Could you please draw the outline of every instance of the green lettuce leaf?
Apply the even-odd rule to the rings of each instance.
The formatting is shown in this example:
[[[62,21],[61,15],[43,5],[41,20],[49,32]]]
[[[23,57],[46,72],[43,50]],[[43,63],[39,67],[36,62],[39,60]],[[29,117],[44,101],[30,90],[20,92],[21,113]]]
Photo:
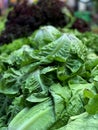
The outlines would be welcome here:
[[[77,116],[71,117],[67,125],[57,130],[73,130],[71,129],[76,130],[81,130],[79,129],[84,130],[97,130],[98,128],[97,122],[98,120],[98,115],[97,114],[95,115],[88,115],[87,113],[83,113],[83,114]]]
[[[7,44],[2,45],[4,46],[0,46],[0,52],[1,54],[4,53],[10,54],[12,52],[19,49],[24,45],[29,45],[30,43],[29,39],[27,38],[19,38],[21,39],[17,39],[13,41],[14,42]]]
[[[61,36],[61,32],[54,27],[50,25],[42,27],[40,29],[34,32],[32,36],[29,37],[29,38],[31,42],[33,47],[38,49],[44,46],[45,45],[46,45],[51,42],[54,41]]]
[[[51,44],[46,45],[40,49],[39,55],[43,58],[44,57],[50,58],[51,59],[55,59],[57,61],[62,62],[66,62],[66,61],[69,57],[73,55],[78,55],[76,56],[83,60],[86,58],[86,49],[85,45],[83,45],[81,41],[73,35],[69,34],[63,34],[62,36],[53,42],[49,43]]]
[[[98,113],[98,94],[91,96],[91,98],[90,98],[88,103],[85,107],[86,111],[90,114],[94,114],[93,115]]]
[[[48,100],[44,102],[34,106],[35,107],[29,108],[24,108],[10,123],[8,127],[8,129],[13,130],[25,130],[29,129],[27,130],[39,129],[44,130],[49,129],[49,128],[55,121],[55,117],[52,104],[50,100]]]

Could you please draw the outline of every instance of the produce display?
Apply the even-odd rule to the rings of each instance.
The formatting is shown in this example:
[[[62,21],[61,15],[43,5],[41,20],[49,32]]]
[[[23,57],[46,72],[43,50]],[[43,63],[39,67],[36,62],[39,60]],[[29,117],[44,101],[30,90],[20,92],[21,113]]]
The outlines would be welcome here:
[[[91,32],[81,33],[75,30],[71,30],[64,28],[57,28],[53,26],[47,25],[49,26],[43,26],[33,32],[30,36],[17,39],[12,41],[11,43],[0,46],[0,130],[98,130],[98,48],[97,50],[98,42],[98,35]]]
[[[93,130],[98,130],[98,48],[97,50],[98,42],[98,35],[90,32],[90,25],[85,21],[79,18],[75,18],[70,8],[63,2],[59,0],[40,0],[37,2],[32,4],[28,4],[27,0],[24,1],[24,2],[17,5],[12,9],[9,12],[6,18],[1,18],[0,27],[0,130]]]

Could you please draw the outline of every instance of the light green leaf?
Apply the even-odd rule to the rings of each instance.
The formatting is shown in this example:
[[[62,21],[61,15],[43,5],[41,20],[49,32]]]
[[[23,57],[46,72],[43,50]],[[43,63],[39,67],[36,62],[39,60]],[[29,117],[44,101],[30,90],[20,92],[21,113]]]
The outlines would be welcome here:
[[[87,113],[83,113],[83,114],[73,117],[71,117],[68,123],[68,124],[63,127],[59,129],[56,130],[97,130],[98,128],[98,115],[88,115]]]
[[[31,42],[33,47],[36,48],[40,48],[44,46],[45,45],[46,45],[51,42],[54,41],[61,36],[61,32],[58,31],[60,30],[58,30],[54,27],[50,25],[42,27],[38,30],[36,31],[35,31],[33,35],[29,37],[29,38]]]
[[[96,94],[96,95],[91,98],[90,98],[88,103],[85,107],[86,111],[90,114],[94,114],[93,115],[97,113],[98,113],[98,94]]]
[[[43,47],[41,49],[39,53],[39,55],[43,57],[43,56],[49,58],[54,59],[60,62],[66,62],[66,61],[70,56],[71,55],[78,55],[76,56],[84,60],[85,58],[86,52],[86,48],[79,39],[74,36],[75,35],[67,34],[63,34],[62,36],[55,41],[50,43],[51,44],[46,45]]]
[[[53,111],[53,107],[51,102],[52,101],[48,100],[44,102],[37,105],[36,105],[30,109],[28,108],[24,108],[10,123],[8,127],[8,129],[13,130],[34,130],[38,129],[39,130],[39,129],[44,130],[49,129],[49,128],[55,121],[55,116]]]

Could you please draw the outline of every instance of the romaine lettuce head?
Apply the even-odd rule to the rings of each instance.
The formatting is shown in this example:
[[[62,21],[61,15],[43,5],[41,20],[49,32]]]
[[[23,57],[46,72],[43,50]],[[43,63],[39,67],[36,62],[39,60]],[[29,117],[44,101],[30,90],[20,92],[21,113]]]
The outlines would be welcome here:
[[[57,59],[57,61],[60,61],[61,59],[64,60],[65,63],[65,59],[67,59],[71,57],[75,57],[75,59],[80,58],[81,60],[85,60],[86,56],[86,51],[87,51],[86,47],[78,38],[71,34],[63,34],[61,37],[54,41],[44,46],[40,49],[39,54],[41,56],[47,57],[51,57]]]
[[[49,26],[45,26],[40,28],[39,30],[35,31],[35,33],[33,33],[33,34],[30,38],[30,39],[32,42],[33,47],[36,48],[40,48],[49,43],[53,41],[54,41],[61,36],[61,32],[57,29],[54,27],[50,25]]]
[[[40,61],[44,63],[45,65],[47,61],[47,64],[52,63],[54,64],[55,61],[55,66],[57,62],[58,70],[57,75],[59,79],[64,81],[64,80],[69,78],[70,77],[74,75],[76,75],[77,71],[78,73],[81,68],[82,71],[81,67],[82,67],[87,55],[86,53],[87,51],[86,47],[78,38],[71,34],[63,34],[61,37],[54,41],[46,45],[40,49],[37,53],[38,53],[38,57],[40,57]]]

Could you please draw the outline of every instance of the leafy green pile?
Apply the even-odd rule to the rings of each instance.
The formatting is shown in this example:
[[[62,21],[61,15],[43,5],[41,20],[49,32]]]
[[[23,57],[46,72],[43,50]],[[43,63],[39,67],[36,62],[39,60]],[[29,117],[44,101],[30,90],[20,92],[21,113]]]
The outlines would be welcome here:
[[[62,130],[94,130],[98,129],[97,121],[98,123],[98,56],[95,52],[93,47],[89,48],[88,40],[84,42],[83,37],[79,40],[74,34],[68,33],[63,33],[58,30],[52,26],[43,26],[29,37],[25,39],[19,39],[8,45],[0,47],[0,94],[0,130]],[[77,33],[78,37],[83,34]],[[96,38],[98,39],[97,35]]]

